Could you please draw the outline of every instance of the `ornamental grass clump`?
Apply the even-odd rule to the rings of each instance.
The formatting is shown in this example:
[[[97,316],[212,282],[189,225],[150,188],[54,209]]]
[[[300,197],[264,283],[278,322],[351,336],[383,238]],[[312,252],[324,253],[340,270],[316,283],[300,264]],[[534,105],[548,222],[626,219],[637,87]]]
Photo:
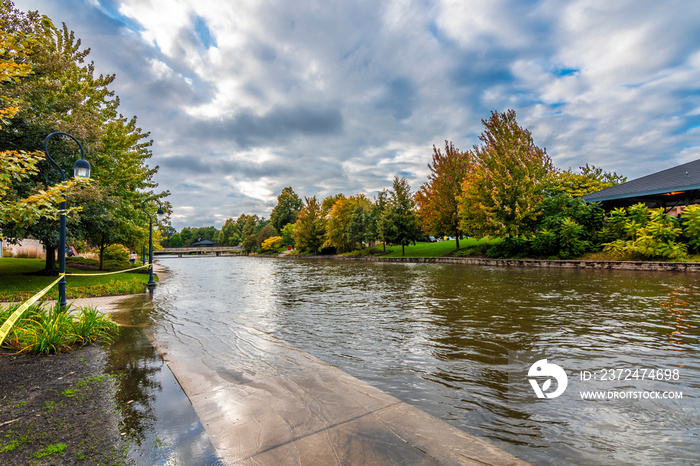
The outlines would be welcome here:
[[[82,308],[74,312],[70,311],[69,305],[64,312],[57,303],[56,305],[47,309],[37,305],[30,306],[22,315],[12,328],[0,348],[35,354],[46,354],[69,351],[77,347],[87,345],[99,340],[110,343],[118,331],[118,326],[105,315],[93,308]],[[4,323],[20,305],[14,305],[0,312],[0,322]]]

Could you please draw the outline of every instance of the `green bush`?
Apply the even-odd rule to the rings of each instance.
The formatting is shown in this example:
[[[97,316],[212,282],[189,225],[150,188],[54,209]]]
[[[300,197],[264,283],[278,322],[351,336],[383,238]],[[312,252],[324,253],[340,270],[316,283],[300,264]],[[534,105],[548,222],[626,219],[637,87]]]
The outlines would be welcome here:
[[[700,204],[694,204],[686,207],[681,216],[683,234],[693,252],[700,253]]]
[[[646,260],[655,259],[682,260],[687,259],[687,245],[677,240],[682,231],[678,219],[667,215],[664,208],[650,209],[642,203],[626,208],[626,220],[624,226],[624,237],[604,244],[604,251],[621,259],[642,259]],[[620,219],[620,211],[616,215],[619,229]]]
[[[519,237],[509,237],[488,249],[487,254],[489,257],[498,258],[521,258],[526,257],[529,249],[527,239]]]
[[[128,249],[123,246],[119,244],[114,244],[106,247],[104,251],[104,255],[103,257],[104,261],[129,261],[129,253]]]

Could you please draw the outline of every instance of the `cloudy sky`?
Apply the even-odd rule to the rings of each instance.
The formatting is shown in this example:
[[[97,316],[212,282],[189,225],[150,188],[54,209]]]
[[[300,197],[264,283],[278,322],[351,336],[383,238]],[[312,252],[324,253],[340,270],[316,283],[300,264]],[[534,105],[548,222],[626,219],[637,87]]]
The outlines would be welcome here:
[[[222,225],[225,219],[247,213],[268,217],[282,188],[290,185],[301,196],[364,193],[371,197],[390,184],[394,175],[405,176],[416,190],[426,178],[433,144],[440,146],[448,139],[461,149],[473,147],[491,110],[516,109],[519,122],[533,133],[536,144],[545,148],[558,168],[576,168],[587,163],[634,178],[700,157],[700,2],[688,0],[580,0],[576,1],[476,0],[371,1],[197,0],[15,0],[16,7],[46,14],[58,25],[64,21],[92,51],[90,56],[99,72],[118,76],[112,87],[120,98],[123,115],[137,115],[140,126],[154,138],[152,163],[161,166],[156,180],[171,193],[173,227]]]

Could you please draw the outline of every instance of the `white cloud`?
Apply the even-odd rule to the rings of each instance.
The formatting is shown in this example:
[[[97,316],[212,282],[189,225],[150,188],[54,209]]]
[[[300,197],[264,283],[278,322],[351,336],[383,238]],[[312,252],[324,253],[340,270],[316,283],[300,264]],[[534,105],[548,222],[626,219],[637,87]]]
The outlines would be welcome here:
[[[162,166],[156,180],[172,193],[174,227],[222,224],[225,218],[247,213],[267,216],[281,188],[291,185],[300,196],[365,193],[370,196],[389,185],[395,173],[407,176],[415,190],[424,181],[434,144],[442,148],[445,138],[464,150],[478,143],[482,120],[493,110],[516,109],[520,121],[563,169],[591,163],[633,178],[699,157],[700,67],[699,36],[700,10],[683,1],[594,0],[522,2],[518,0],[349,2],[321,0],[300,4],[274,0],[66,0],[67,6],[51,0],[16,0],[18,8],[39,10],[59,23],[64,20],[92,50],[91,57],[100,73],[117,73],[114,89],[122,101],[121,113],[139,116],[139,123],[154,139],[152,163]]]

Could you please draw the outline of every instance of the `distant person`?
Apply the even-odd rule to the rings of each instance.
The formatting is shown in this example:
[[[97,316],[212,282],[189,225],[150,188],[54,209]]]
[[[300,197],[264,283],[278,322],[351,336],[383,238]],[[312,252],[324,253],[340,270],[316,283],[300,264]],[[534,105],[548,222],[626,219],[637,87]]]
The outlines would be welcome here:
[[[131,252],[129,261],[131,265],[134,265],[137,258],[137,254],[135,252]]]

